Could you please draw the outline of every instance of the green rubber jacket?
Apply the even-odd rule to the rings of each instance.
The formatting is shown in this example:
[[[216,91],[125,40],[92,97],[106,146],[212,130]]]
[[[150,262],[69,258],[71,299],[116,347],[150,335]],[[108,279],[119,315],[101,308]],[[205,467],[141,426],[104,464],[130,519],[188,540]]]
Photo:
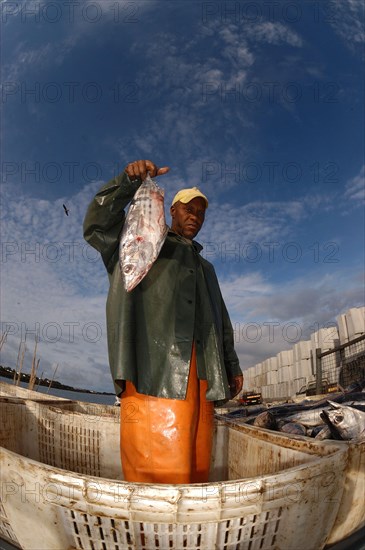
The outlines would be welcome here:
[[[89,244],[100,252],[109,276],[110,287],[107,300],[106,312],[109,362],[117,395],[123,391],[125,379],[131,381],[140,393],[165,398],[185,399],[193,340],[196,345],[198,377],[208,381],[207,400],[221,402],[230,398],[228,378],[242,374],[234,347],[233,330],[213,266],[200,255],[201,245],[169,231],[158,258],[144,279],[130,292],[125,292],[119,266],[119,240],[125,217],[124,210],[141,184],[141,180],[132,183],[126,173],[122,173],[101,188],[89,206],[84,222],[84,237]]]

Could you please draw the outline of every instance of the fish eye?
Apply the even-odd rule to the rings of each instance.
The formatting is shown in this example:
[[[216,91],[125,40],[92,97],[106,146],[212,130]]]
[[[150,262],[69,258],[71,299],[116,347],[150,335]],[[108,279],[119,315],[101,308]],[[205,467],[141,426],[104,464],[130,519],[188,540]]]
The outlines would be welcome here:
[[[341,414],[336,414],[334,419],[335,421],[335,423],[340,423],[344,420],[344,416]]]

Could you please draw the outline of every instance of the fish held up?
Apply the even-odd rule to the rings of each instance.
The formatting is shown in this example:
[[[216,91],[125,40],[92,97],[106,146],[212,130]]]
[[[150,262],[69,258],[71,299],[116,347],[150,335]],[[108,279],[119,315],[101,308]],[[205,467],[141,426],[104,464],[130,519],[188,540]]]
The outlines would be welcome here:
[[[119,252],[119,263],[125,289],[129,292],[139,284],[146,275],[157,258],[166,238],[168,227],[165,222],[164,203],[164,192],[148,174],[136,193],[130,205],[121,236]]]

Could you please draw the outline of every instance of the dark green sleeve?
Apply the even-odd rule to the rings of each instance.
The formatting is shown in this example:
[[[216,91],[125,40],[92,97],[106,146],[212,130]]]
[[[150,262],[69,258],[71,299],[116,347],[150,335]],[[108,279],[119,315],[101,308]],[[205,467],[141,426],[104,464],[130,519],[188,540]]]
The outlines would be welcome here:
[[[238,357],[234,348],[234,334],[232,326],[227,309],[224,302],[222,297],[222,305],[223,337],[224,359],[225,366],[228,378],[235,376],[241,375],[242,373],[239,363]]]
[[[100,252],[107,271],[111,274],[118,258],[119,242],[120,234],[125,221],[125,212],[124,210],[133,197],[141,183],[141,179],[137,179],[136,182],[132,182],[124,171],[123,173],[112,179],[100,189],[89,206],[84,220],[83,227],[84,237],[89,244]]]

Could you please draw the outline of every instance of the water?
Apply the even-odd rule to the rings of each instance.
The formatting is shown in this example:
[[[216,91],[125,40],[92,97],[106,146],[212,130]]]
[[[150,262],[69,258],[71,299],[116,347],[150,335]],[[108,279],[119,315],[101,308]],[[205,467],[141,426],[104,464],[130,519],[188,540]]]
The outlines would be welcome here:
[[[100,404],[114,405],[115,399],[115,395],[93,394],[63,390],[55,388],[48,389],[48,388],[40,385],[37,389],[38,392],[52,396],[60,397],[68,399]],[[0,377],[0,382],[6,382],[9,384],[13,383],[12,379]],[[28,382],[20,382],[19,386],[23,388],[28,389]]]

